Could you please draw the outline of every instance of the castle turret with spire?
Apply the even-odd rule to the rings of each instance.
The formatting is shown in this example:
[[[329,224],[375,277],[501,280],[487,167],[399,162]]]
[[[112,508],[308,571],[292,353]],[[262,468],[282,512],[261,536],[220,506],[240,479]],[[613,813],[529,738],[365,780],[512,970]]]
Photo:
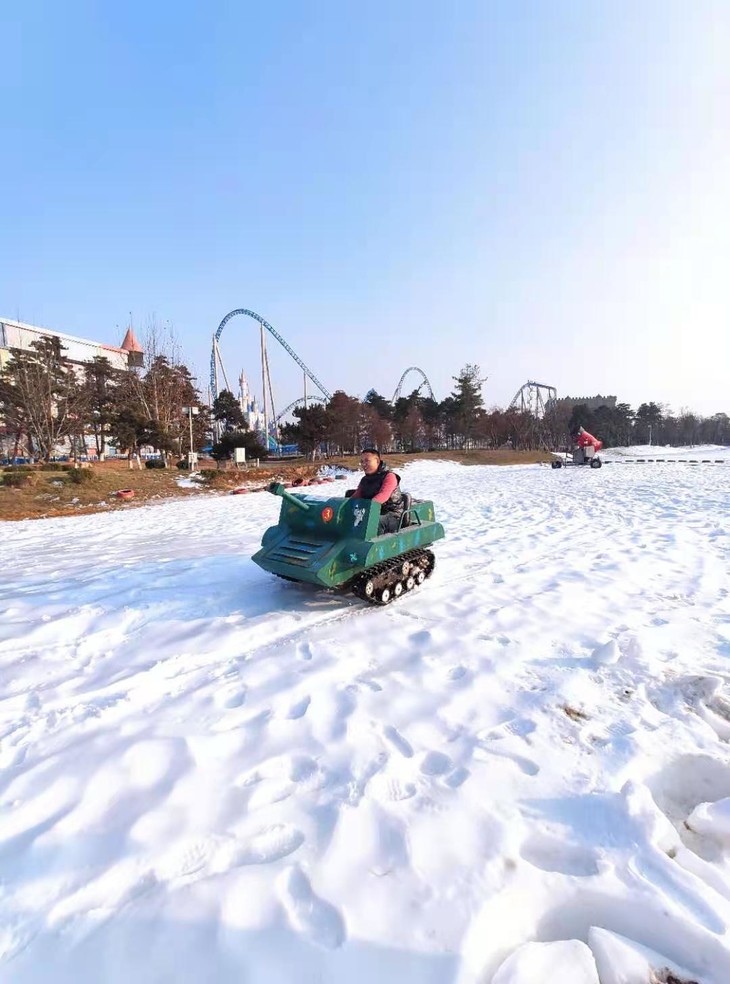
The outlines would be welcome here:
[[[256,398],[250,392],[248,381],[244,371],[242,371],[239,378],[239,403],[250,430],[262,434],[265,432],[265,428],[264,415],[259,408]]]
[[[131,324],[125,335],[120,348],[127,352],[128,364],[130,368],[141,368],[143,365],[143,350],[136,338],[134,331]]]

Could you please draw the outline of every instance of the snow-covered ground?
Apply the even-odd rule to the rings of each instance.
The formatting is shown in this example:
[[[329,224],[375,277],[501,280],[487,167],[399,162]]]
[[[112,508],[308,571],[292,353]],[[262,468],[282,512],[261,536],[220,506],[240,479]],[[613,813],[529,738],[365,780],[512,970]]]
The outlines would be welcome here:
[[[715,984],[730,982],[730,537],[730,467],[670,465],[607,469],[493,468],[419,462],[404,469],[404,485],[419,497],[433,498],[447,530],[430,582],[383,610],[277,580],[250,563],[264,528],[277,520],[279,501],[266,494],[199,498],[109,514],[4,525],[0,587],[0,983],[5,984],[290,984],[645,984],[672,978]],[[308,491],[341,495],[346,481]]]
[[[730,461],[730,448],[725,446],[711,445],[700,445],[689,447],[674,447],[658,445],[635,446],[610,448],[600,452],[601,457],[607,460],[636,459],[663,459],[670,462],[676,460],[697,461],[701,463],[704,460],[714,463],[721,460],[726,462]]]

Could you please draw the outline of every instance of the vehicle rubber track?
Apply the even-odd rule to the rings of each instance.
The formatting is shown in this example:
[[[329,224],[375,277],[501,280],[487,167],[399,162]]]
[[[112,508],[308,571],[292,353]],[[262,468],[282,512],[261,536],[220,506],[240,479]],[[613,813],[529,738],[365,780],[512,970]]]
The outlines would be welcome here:
[[[354,579],[350,586],[352,593],[357,597],[369,603],[382,606],[414,590],[430,576],[435,566],[435,557],[432,551],[420,547],[368,568]]]

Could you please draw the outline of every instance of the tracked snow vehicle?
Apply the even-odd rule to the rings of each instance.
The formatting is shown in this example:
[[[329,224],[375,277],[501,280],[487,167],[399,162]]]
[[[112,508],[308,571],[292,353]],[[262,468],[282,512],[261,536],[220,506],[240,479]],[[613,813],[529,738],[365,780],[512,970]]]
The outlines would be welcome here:
[[[445,536],[443,526],[436,521],[432,501],[417,501],[404,493],[405,507],[397,532],[378,535],[380,504],[372,500],[349,498],[318,499],[304,494],[291,495],[280,483],[271,483],[268,492],[283,498],[278,525],[265,530],[261,548],[251,559],[263,569],[288,580],[311,583],[325,588],[349,590],[362,600],[383,606],[421,585],[434,569],[435,558],[428,546]]]
[[[551,468],[556,469],[569,465],[578,466],[588,466],[595,469],[602,467],[602,462],[597,453],[603,448],[603,442],[586,431],[583,427],[579,427],[574,433],[576,447],[572,451],[571,461],[567,459],[567,454],[551,462]]]
[[[593,447],[589,446],[584,448],[580,447],[573,450],[570,459],[566,455],[557,458],[551,462],[551,468],[556,469],[572,466],[588,466],[594,469],[602,467],[602,461],[595,451]]]

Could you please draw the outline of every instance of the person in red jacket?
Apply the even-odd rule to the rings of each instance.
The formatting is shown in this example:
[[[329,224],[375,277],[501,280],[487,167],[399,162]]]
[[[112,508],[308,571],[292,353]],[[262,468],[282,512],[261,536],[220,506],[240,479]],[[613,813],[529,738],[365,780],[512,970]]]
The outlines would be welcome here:
[[[376,449],[369,447],[362,450],[360,456],[360,462],[364,475],[356,489],[347,494],[354,498],[371,499],[381,504],[381,515],[378,532],[379,534],[397,531],[404,506],[402,493],[400,489],[400,477],[387,466]]]

